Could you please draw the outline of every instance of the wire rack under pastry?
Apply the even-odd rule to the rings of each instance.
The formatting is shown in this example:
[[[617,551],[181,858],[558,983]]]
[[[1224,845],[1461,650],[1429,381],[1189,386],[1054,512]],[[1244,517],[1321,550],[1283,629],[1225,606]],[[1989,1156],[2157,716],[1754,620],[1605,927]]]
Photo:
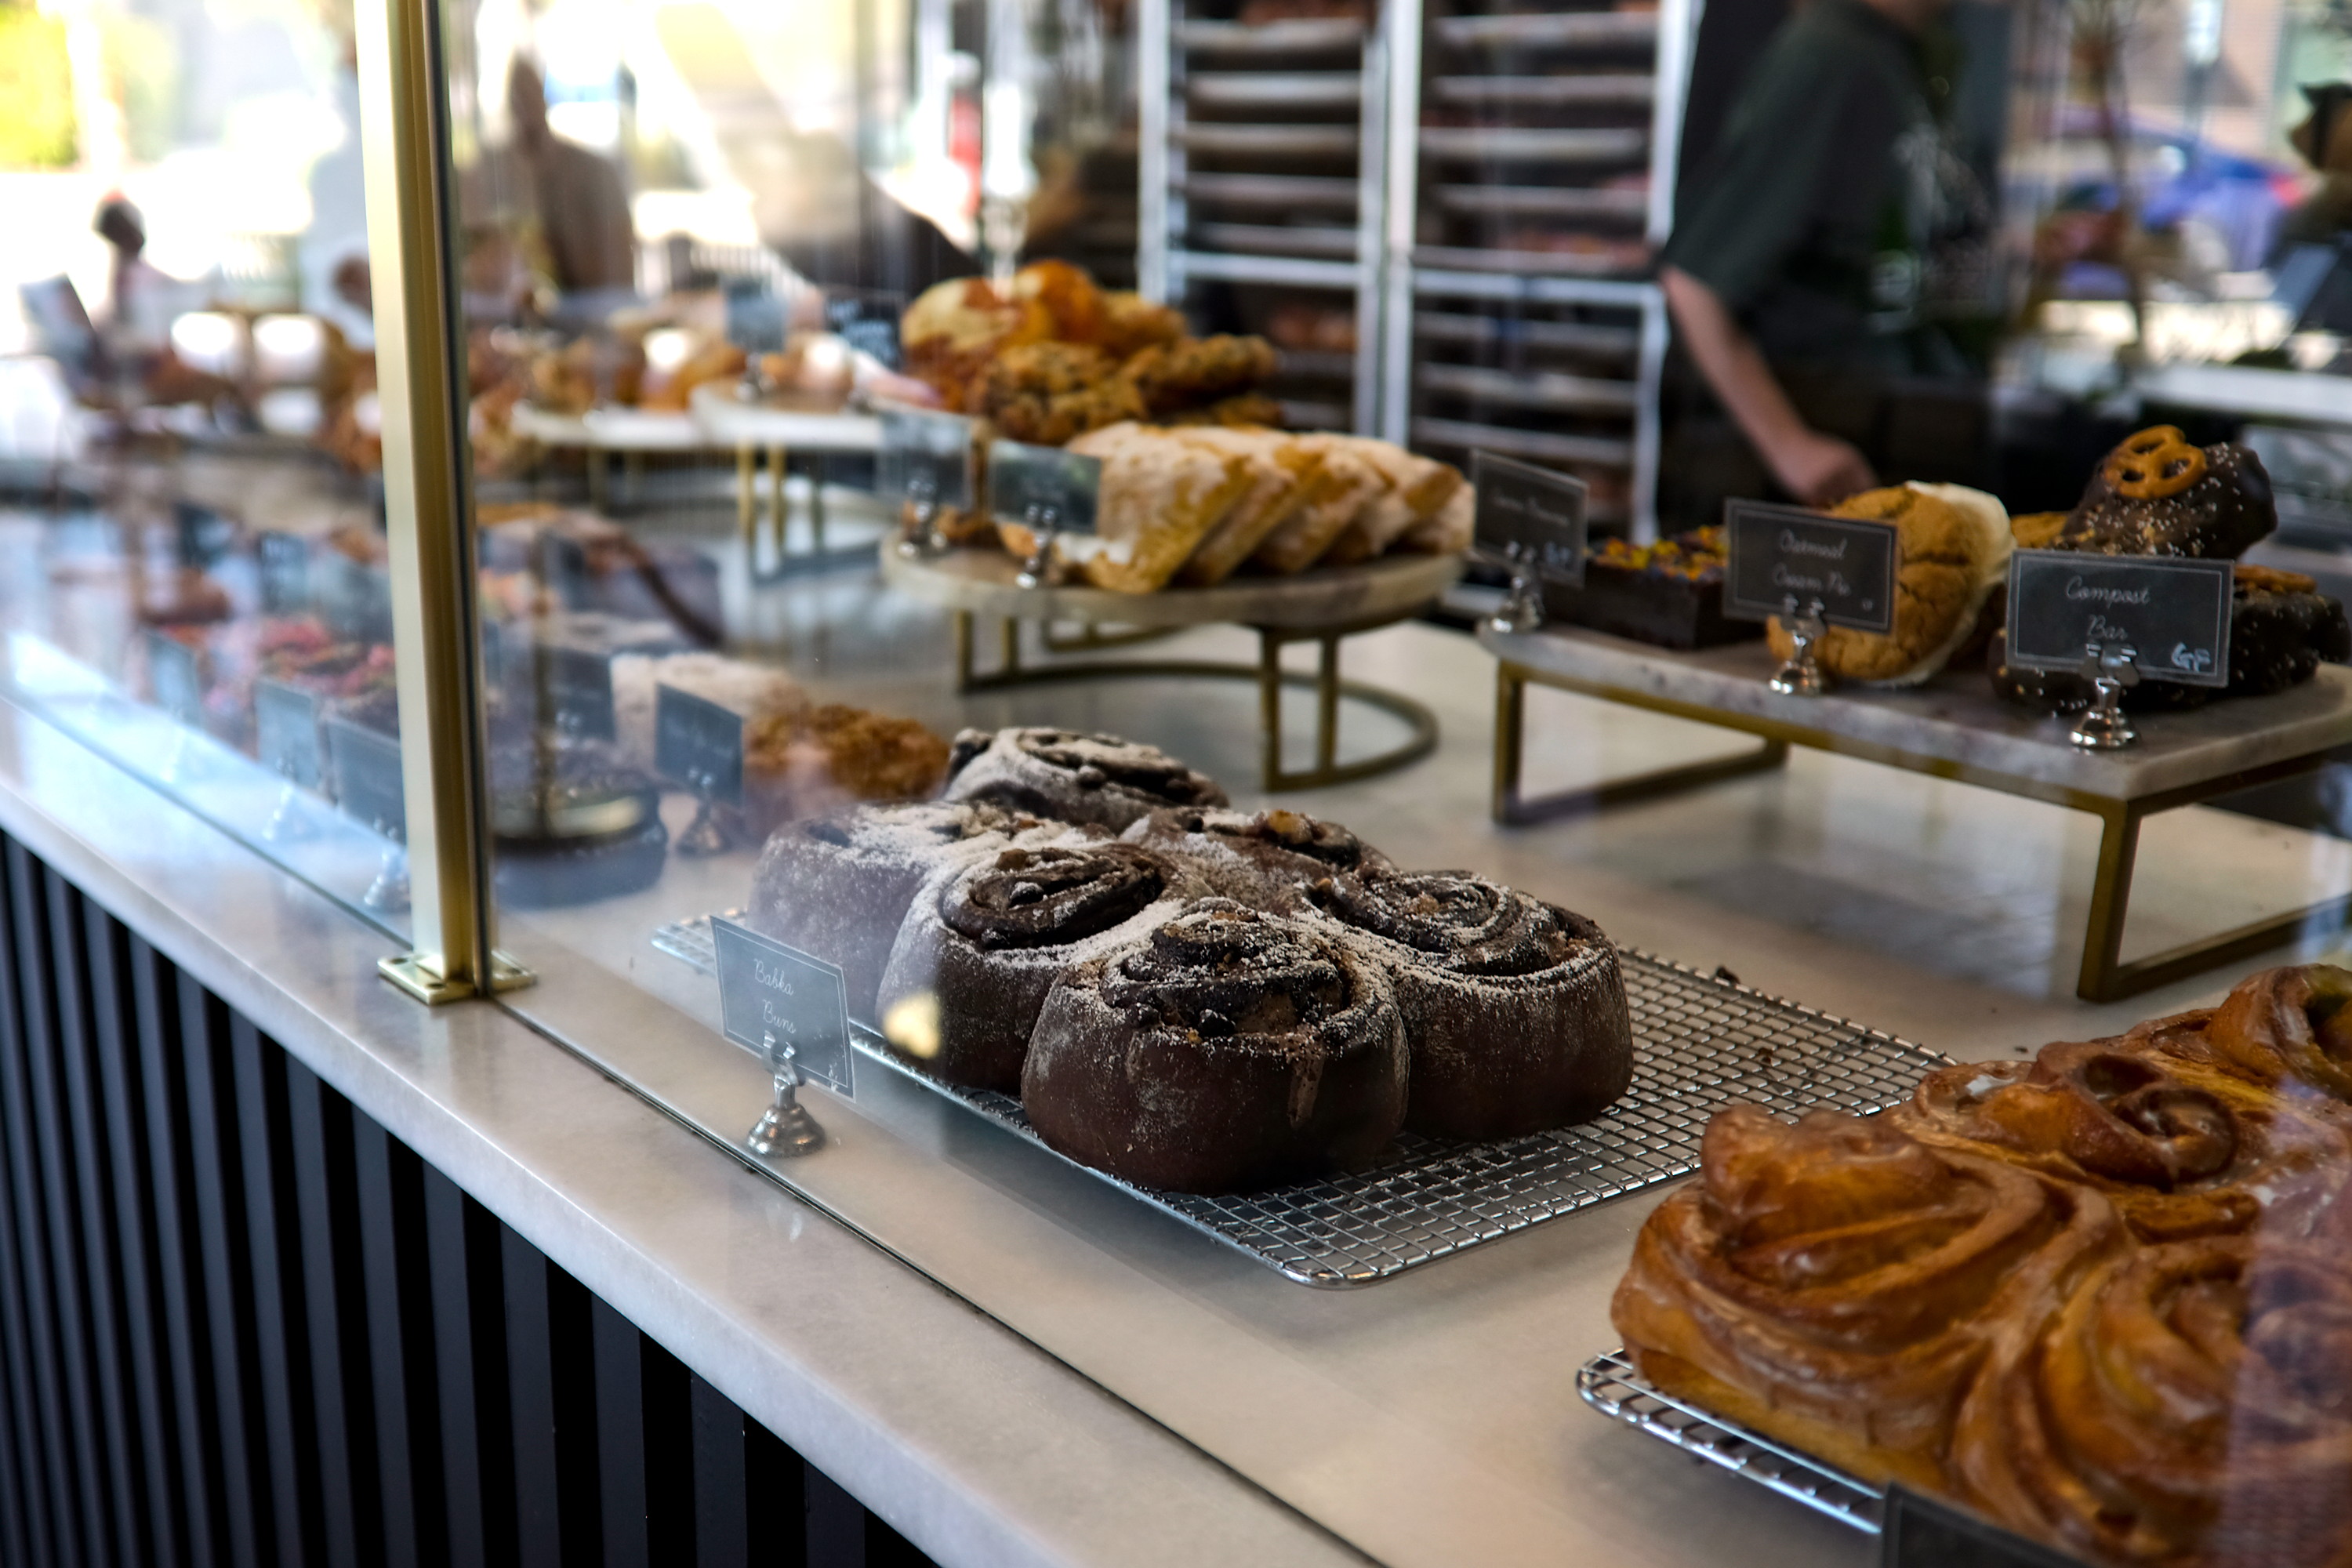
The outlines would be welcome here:
[[[1578,1393],[1591,1408],[1871,1535],[1882,1532],[1885,1490],[1823,1462],[1768,1439],[1650,1384],[1620,1349],[1595,1356],[1579,1370]]]
[[[1702,1130],[1717,1110],[1746,1101],[1790,1117],[1817,1107],[1866,1114],[1904,1101],[1921,1075],[1948,1059],[1916,1045],[1652,955],[1621,951],[1635,1047],[1635,1079],[1627,1093],[1603,1115],[1586,1123],[1514,1139],[1470,1144],[1403,1133],[1372,1167],[1243,1194],[1204,1196],[1146,1189],[1094,1173],[1309,1286],[1345,1287],[1371,1282],[1584,1207],[1685,1176],[1696,1169]],[[948,1086],[887,1051],[860,1030],[858,1045],[876,1058],[1043,1146],[1014,1098]],[[653,938],[656,947],[709,972],[708,921],[665,925]]]

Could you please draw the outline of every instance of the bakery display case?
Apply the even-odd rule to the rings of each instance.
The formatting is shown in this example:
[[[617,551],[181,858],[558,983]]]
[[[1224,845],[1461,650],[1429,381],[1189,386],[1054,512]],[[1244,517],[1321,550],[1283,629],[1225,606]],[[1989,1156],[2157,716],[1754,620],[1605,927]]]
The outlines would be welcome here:
[[[2028,510],[2002,483],[1877,485],[1814,509],[1745,495],[1721,522],[1660,532],[1655,495],[1667,321],[1653,260],[1670,224],[1696,8],[1203,0],[819,7],[787,28],[726,7],[650,5],[605,48],[575,12],[468,1],[357,16],[366,221],[342,284],[260,310],[224,284],[75,384],[74,440],[0,518],[7,699],[357,913],[404,997],[482,1007],[653,1109],[763,1197],[780,1191],[1348,1550],[1381,1562],[1716,1561],[1750,1536],[1759,1562],[1854,1563],[1937,1510],[2089,1564],[2335,1564],[2347,1551],[2342,1186],[2352,1174],[2342,757],[2352,744],[2352,640],[2333,574],[2282,554],[2271,439],[2147,422],[2068,472],[2064,510]],[[1514,581],[1467,625],[1440,605],[1474,566]],[[2166,571],[2211,596],[2126,632]],[[294,391],[316,416],[301,434],[271,426]],[[714,1247],[783,1247],[748,1225]]]

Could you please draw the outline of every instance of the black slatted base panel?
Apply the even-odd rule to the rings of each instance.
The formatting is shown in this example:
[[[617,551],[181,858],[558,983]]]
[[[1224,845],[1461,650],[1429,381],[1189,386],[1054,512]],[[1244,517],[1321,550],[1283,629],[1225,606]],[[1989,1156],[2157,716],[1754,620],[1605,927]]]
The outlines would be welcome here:
[[[14,1568],[835,1568],[929,1562],[835,1484],[211,994],[13,840],[0,837],[0,1563]]]

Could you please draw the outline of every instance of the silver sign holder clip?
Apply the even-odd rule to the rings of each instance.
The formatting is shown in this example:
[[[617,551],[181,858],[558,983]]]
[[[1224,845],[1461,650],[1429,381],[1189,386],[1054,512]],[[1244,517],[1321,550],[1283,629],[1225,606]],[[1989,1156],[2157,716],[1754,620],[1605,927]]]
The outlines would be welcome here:
[[[1544,626],[1545,610],[1532,547],[1514,540],[1506,546],[1506,559],[1512,576],[1507,597],[1489,622],[1496,631],[1508,633],[1531,633]]]
[[[386,847],[382,855],[375,878],[362,895],[361,903],[367,909],[383,912],[401,912],[410,908],[411,888],[405,844],[395,841]]]
[[[898,545],[901,555],[909,559],[938,555],[946,550],[946,542],[938,531],[939,504],[935,477],[927,473],[909,477],[906,486],[906,496],[912,513],[908,531]]]
[[[735,841],[720,820],[712,792],[714,781],[707,772],[697,770],[688,779],[697,801],[696,816],[673,846],[679,855],[700,858],[723,852],[732,847]]]
[[[1056,509],[1039,503],[1032,503],[1024,509],[1024,521],[1035,537],[1034,549],[1015,579],[1016,585],[1024,589],[1034,589],[1047,584],[1053,578],[1053,552],[1059,523],[1059,513]]]
[[[1826,631],[1822,600],[1812,598],[1801,614],[1796,597],[1792,594],[1784,599],[1783,622],[1794,644],[1789,660],[1769,680],[1769,689],[1781,694],[1809,697],[1823,696],[1830,689],[1829,679],[1818,662],[1817,643]]]
[[[2103,645],[2095,641],[2086,645],[2083,671],[2094,681],[2095,701],[2070,731],[2069,739],[2076,747],[2095,751],[2112,751],[2136,742],[2138,733],[2119,705],[2124,693],[2140,682],[2136,649],[2128,644]]]
[[[271,816],[262,834],[263,841],[274,844],[307,840],[317,837],[317,831],[303,814],[299,790],[295,783],[295,770],[290,760],[280,757],[276,768],[281,778],[281,788]]]
[[[780,1046],[772,1031],[763,1033],[762,1045],[768,1054],[773,1075],[774,1100],[747,1135],[747,1146],[757,1154],[784,1158],[796,1157],[814,1152],[824,1144],[826,1133],[797,1099],[797,1089],[801,1081],[794,1047],[788,1044]]]

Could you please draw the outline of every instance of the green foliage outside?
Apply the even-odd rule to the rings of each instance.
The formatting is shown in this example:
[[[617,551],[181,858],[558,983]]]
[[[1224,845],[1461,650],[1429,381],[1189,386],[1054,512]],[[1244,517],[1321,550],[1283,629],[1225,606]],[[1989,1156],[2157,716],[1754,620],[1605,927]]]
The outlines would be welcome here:
[[[69,166],[76,161],[77,148],[65,26],[61,20],[43,16],[27,4],[0,4],[0,168],[50,168]]]

